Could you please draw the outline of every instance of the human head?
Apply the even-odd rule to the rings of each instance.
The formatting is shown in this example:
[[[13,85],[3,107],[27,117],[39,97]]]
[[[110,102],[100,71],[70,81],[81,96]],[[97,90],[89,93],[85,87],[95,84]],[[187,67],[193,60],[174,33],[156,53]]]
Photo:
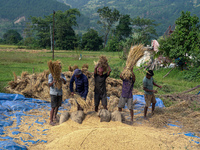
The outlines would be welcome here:
[[[82,73],[80,69],[76,69],[74,70],[74,74],[78,79]]]
[[[146,74],[146,76],[149,80],[154,74],[152,70],[148,70]]]
[[[98,73],[101,77],[102,76],[104,71],[102,67],[99,67],[98,69]]]

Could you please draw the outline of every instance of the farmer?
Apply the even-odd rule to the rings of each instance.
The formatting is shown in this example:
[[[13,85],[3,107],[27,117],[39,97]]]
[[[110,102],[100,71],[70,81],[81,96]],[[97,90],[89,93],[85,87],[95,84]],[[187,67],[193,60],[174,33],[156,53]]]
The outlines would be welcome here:
[[[127,104],[127,106],[130,111],[131,118],[131,122],[133,122],[133,114],[134,116],[133,107],[133,97],[132,92],[135,80],[135,76],[133,72],[133,68],[131,68],[131,77],[128,79],[124,79],[121,72],[120,77],[122,79],[123,83],[122,88],[122,92],[118,105],[118,110],[121,111],[122,111],[122,108],[124,108],[126,102]]]
[[[98,108],[100,100],[101,100],[102,104],[105,110],[106,108],[107,110],[107,101],[106,84],[106,78],[110,75],[111,69],[109,65],[108,66],[108,72],[104,74],[103,75],[104,69],[102,67],[98,67],[99,64],[98,63],[95,67],[94,72],[94,78],[95,84],[94,93],[95,91],[94,95],[95,111],[98,112]]]
[[[75,91],[78,95],[79,94],[85,101],[88,93],[88,78],[84,75],[80,69],[76,69],[75,68],[74,73],[70,81],[70,87],[71,95],[73,96],[75,94],[73,88],[73,86],[74,80],[76,85]],[[78,110],[82,110],[83,112],[83,108],[78,104],[77,103],[77,108]]]
[[[154,112],[156,101],[154,93],[157,93],[157,90],[153,90],[153,85],[158,87],[161,88],[163,87],[158,85],[154,82],[153,77],[154,74],[152,70],[149,70],[146,74],[146,75],[143,80],[143,87],[145,100],[146,104],[144,110],[144,117],[146,120],[146,116],[148,108],[151,104],[152,102],[152,114],[153,116]]]
[[[57,121],[57,118],[56,118],[58,110],[61,105],[62,101],[62,87],[61,89],[57,89],[55,86],[55,84],[56,80],[54,79],[53,78],[52,74],[50,73],[48,77],[48,84],[50,88],[51,105],[50,118],[50,125],[54,126],[56,124],[52,121]],[[60,79],[65,85],[66,83],[66,79],[63,73],[61,73]],[[61,63],[59,63],[61,68],[62,68]]]

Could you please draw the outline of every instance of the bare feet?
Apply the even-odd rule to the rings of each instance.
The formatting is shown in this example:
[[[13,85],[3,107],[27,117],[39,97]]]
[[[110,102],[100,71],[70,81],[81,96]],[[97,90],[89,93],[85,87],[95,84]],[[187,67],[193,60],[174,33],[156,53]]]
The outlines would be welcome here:
[[[49,124],[53,126],[55,126],[55,123],[51,121]]]

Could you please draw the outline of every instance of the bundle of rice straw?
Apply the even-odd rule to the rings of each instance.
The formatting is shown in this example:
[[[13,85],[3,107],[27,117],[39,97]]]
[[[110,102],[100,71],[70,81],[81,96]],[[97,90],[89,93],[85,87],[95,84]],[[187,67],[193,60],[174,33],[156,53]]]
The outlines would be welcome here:
[[[74,98],[77,103],[83,108],[87,109],[89,107],[85,100],[83,98],[82,99],[80,95],[76,94],[74,94]]]
[[[17,80],[17,76],[15,72],[13,72],[14,78],[15,83]]]
[[[141,44],[137,45],[136,45],[132,47],[131,48],[129,52],[129,54],[126,62],[126,66],[122,72],[122,77],[125,79],[130,79],[131,76],[132,78],[131,68],[136,65],[137,61],[144,55],[144,51],[143,47],[145,47]]]
[[[103,68],[104,72],[106,72],[108,67],[108,61],[106,57],[106,56],[101,55],[99,58],[98,62],[95,62],[94,60],[95,67],[98,63],[98,68],[101,67]]]
[[[89,68],[88,64],[83,64],[82,68],[87,68],[88,69]]]
[[[57,89],[61,89],[62,87],[62,81],[60,80],[61,72],[61,66],[60,68],[61,62],[57,60],[58,61],[52,62],[51,59],[48,63],[49,70],[52,75],[54,79],[55,81],[56,79],[55,86]]]

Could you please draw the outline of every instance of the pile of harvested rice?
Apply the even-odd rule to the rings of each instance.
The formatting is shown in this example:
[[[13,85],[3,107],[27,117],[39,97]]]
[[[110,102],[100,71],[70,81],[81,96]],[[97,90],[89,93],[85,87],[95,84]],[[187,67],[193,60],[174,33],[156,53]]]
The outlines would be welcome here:
[[[131,69],[135,66],[137,62],[144,54],[144,46],[141,44],[137,45],[136,45],[132,47],[131,48],[129,52],[128,59],[127,57],[126,65],[123,71],[122,70],[122,74],[121,74],[124,79],[130,79],[130,77],[132,77]]]

